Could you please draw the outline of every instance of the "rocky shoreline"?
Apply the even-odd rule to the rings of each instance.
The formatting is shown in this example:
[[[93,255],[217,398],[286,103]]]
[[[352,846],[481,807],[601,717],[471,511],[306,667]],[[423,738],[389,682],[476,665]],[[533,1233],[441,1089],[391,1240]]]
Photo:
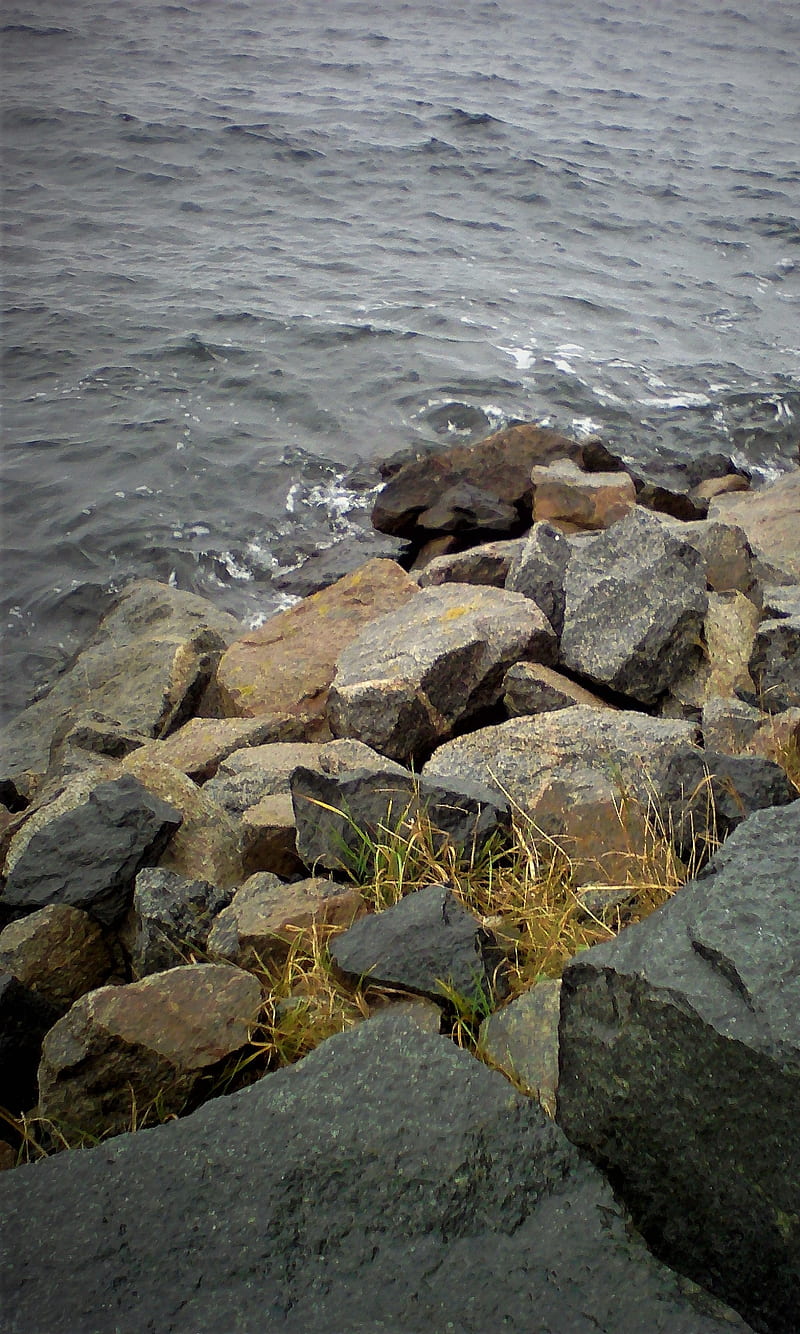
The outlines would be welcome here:
[[[800,983],[800,469],[757,491],[727,458],[708,456],[682,477],[638,474],[604,447],[522,423],[473,446],[389,462],[372,521],[396,545],[249,632],[199,597],[147,581],[127,587],[67,671],[0,737],[0,1054],[0,1149],[10,1170],[0,1174],[2,1288],[13,1334],[125,1330],[484,1331],[489,1328],[629,1331],[749,1329],[784,1334],[800,1329]],[[441,871],[387,905],[375,897],[373,848],[392,829],[410,840],[424,824],[438,867],[498,857],[524,826],[534,860],[555,849],[566,913],[589,923],[588,949],[519,979],[523,909],[480,912]],[[318,1048],[293,1065],[276,1040],[311,1003],[301,983],[274,990],[313,942],[346,992],[347,1017],[317,1027]],[[655,837],[695,878],[645,905],[631,868],[643,867]],[[42,1150],[102,1139],[99,1147],[26,1164],[37,1124]],[[478,1047],[494,1070],[451,1040],[482,1019]]]

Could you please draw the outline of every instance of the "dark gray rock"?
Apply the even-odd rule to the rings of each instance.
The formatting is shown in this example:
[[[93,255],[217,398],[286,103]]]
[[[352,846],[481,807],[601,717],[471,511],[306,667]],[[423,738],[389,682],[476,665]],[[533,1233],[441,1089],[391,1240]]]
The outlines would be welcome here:
[[[416,523],[418,528],[424,532],[439,533],[473,533],[484,532],[513,533],[519,530],[521,523],[520,514],[514,505],[504,503],[482,489],[464,482],[460,482],[448,488],[437,497],[436,503],[418,515]]]
[[[732,755],[710,749],[703,750],[691,748],[677,753],[669,762],[661,790],[663,828],[669,830],[679,856],[694,868],[702,864],[721,842],[752,812],[768,807],[787,805],[797,799],[797,790],[777,763],[756,755]]]
[[[190,879],[176,872],[153,867],[141,869],[136,877],[133,898],[136,925],[131,957],[134,975],[139,978],[187,963],[187,955],[193,951],[205,952],[209,932],[217,915],[232,901],[233,889],[222,890],[204,880]]]
[[[606,1170],[650,1244],[661,1258],[727,1300],[764,1334],[796,1334],[800,1295],[800,971],[800,800],[784,807],[754,813],[734,832],[703,874],[642,923],[577,957],[563,973],[558,1120],[570,1138]]]
[[[443,780],[421,778],[387,761],[382,769],[356,769],[330,775],[304,768],[295,769],[291,782],[298,854],[309,868],[319,864],[329,869],[353,868],[365,849],[362,833],[374,838],[382,831],[411,826],[421,811],[426,814],[433,827],[462,850],[480,849],[495,830],[510,826],[510,810],[506,798],[482,783],[456,777]]]
[[[703,562],[696,549],[674,537],[659,520],[639,507],[587,545],[575,545],[565,575],[566,600],[560,660],[567,669],[648,705],[655,703],[699,654],[699,637],[708,602]]]
[[[604,1179],[571,1146],[534,1103],[446,1039],[423,1033],[412,1019],[389,1013],[325,1043],[296,1066],[276,1072],[240,1094],[214,1100],[186,1120],[0,1175],[0,1276],[7,1334],[221,1334],[410,1334],[556,1331],[565,1334],[745,1334],[746,1326],[650,1257]]]
[[[749,666],[757,691],[756,703],[763,709],[771,713],[777,713],[800,705],[800,613],[762,621],[757,631]]]
[[[306,742],[272,743],[235,752],[220,765],[217,775],[204,786],[204,792],[231,814],[241,816],[247,809],[256,805],[266,797],[289,793],[291,776],[297,767],[312,768],[324,773],[335,773],[347,769],[375,767],[384,770],[393,763],[357,740],[342,739],[328,742]],[[396,767],[402,773],[402,766]]]
[[[442,1001],[450,990],[483,1013],[493,1007],[493,997],[507,994],[503,968],[503,957],[492,936],[473,915],[466,911],[446,885],[430,885],[409,894],[387,910],[364,917],[330,942],[330,954],[338,969],[356,979],[365,978],[377,986],[387,986]]]
[[[10,973],[0,970],[0,1107],[14,1115],[30,1110],[36,1101],[37,1093],[36,1075],[44,1036],[56,1021],[61,1012]],[[0,1120],[0,1139],[5,1137],[10,1128]]]
[[[463,551],[439,555],[429,560],[419,572],[419,581],[421,588],[449,582],[476,584],[503,588],[513,560],[522,547],[524,540],[520,538],[483,543]]]
[[[143,865],[157,861],[182,819],[178,811],[150,793],[133,776],[125,774],[117,780],[97,785],[83,804],[56,817],[36,832],[14,865],[0,897],[0,921],[8,921],[52,903],[63,903],[83,909],[103,925],[113,925],[124,913],[132,900],[134,877]]]
[[[557,635],[561,635],[564,619],[566,570],[572,549],[571,543],[562,531],[544,520],[533,525],[518,556],[513,560],[505,585],[508,590],[521,593],[532,599],[545,615]]]

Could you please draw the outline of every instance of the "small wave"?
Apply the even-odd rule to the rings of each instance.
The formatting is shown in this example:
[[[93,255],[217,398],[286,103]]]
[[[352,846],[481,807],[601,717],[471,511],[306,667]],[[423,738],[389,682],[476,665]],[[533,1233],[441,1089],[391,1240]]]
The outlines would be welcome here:
[[[53,26],[46,26],[42,27],[21,23],[19,24],[7,24],[0,27],[0,34],[20,34],[37,37],[74,36],[74,30]]]
[[[482,127],[496,124],[500,126],[503,122],[486,112],[471,112],[458,107],[452,107],[449,112],[447,118],[458,125],[471,128],[476,127]]]

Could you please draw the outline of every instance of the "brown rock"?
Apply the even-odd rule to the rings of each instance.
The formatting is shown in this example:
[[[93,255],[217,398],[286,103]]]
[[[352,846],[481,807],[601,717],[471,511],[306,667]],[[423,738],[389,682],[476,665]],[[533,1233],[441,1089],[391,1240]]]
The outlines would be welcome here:
[[[750,489],[750,484],[747,478],[739,474],[732,473],[722,477],[705,479],[690,490],[690,498],[702,501],[710,501],[719,496],[736,492],[740,493]]]
[[[237,750],[261,744],[269,739],[271,724],[263,719],[237,718],[212,719],[194,718],[163,741],[152,741],[141,748],[142,755],[148,759],[177,768],[197,783],[203,783],[215,774],[222,760]]]
[[[431,561],[454,551],[458,544],[458,538],[452,534],[444,534],[430,539],[424,543],[417,553],[411,567],[411,573],[414,574],[426,568]]]
[[[661,520],[674,535],[696,550],[703,560],[708,587],[716,592],[738,591],[751,597],[756,584],[753,555],[744,530],[735,524],[712,519],[684,522],[663,516]]]
[[[534,489],[533,504],[534,521],[549,520],[567,532],[604,529],[625,516],[636,503],[636,492],[632,478],[624,472],[604,472],[584,473],[573,461],[564,459],[546,466],[533,467],[531,476]]]
[[[330,736],[326,716],[328,691],[339,654],[375,618],[401,606],[419,592],[419,585],[392,560],[372,559],[354,573],[270,619],[264,626],[237,640],[222,657],[216,678],[227,716],[268,717],[274,724],[273,741],[327,740]]]
[[[112,970],[112,960],[101,928],[85,911],[63,904],[54,904],[36,911],[8,925],[0,934],[0,968],[12,974],[58,1009],[66,1009],[85,993],[103,985]]]
[[[740,495],[722,496],[713,501],[709,511],[709,518],[738,525],[743,529],[763,568],[761,572],[766,582],[781,583],[800,583],[800,542],[797,537],[800,523],[800,469],[786,474],[772,485]]]
[[[159,764],[137,750],[125,759],[123,767],[135,775],[148,790],[180,811],[183,821],[158,864],[163,868],[176,871],[190,879],[207,880],[223,889],[239,883],[243,875],[241,857],[241,834],[236,822],[185,775],[171,765]]]
[[[67,1131],[102,1135],[134,1128],[157,1099],[161,1115],[181,1112],[203,1076],[246,1045],[261,1003],[261,990],[255,978],[226,964],[201,964],[172,969],[122,987],[103,987],[82,997],[45,1037],[39,1073],[39,1112]]]
[[[249,876],[260,871],[267,871],[288,879],[302,872],[303,864],[298,855],[296,845],[296,826],[291,794],[287,791],[263,797],[259,802],[245,810],[242,817],[243,866],[245,874]]]
[[[519,554],[524,543],[523,538],[481,544],[457,553],[440,555],[430,560],[420,574],[419,581],[423,588],[449,582],[456,582],[504,588],[513,559]]]
[[[719,594],[709,593],[708,608],[704,622],[705,656],[675,683],[662,706],[661,712],[666,716],[698,717],[707,702],[715,696],[730,697],[740,690],[752,695],[755,688],[748,667],[759,619],[759,609],[740,592],[733,591]]]
[[[217,917],[208,939],[209,952],[245,968],[258,970],[271,963],[283,960],[300,934],[315,926],[350,925],[366,911],[366,905],[356,889],[321,877],[315,877],[285,885],[274,875],[263,872],[251,876],[237,892],[230,906]]]

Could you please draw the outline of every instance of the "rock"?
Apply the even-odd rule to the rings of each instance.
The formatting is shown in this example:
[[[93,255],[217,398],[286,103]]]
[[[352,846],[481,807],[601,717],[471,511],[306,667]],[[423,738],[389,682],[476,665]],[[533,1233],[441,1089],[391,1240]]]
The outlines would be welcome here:
[[[292,596],[303,598],[330,586],[361,568],[367,560],[378,558],[391,560],[404,565],[408,547],[401,540],[366,530],[350,528],[345,539],[335,541],[333,545],[322,548],[311,546],[291,556],[293,562],[291,567],[274,571],[271,578],[271,586]],[[291,536],[293,544],[297,539],[296,529]]]
[[[217,803],[174,766],[155,762],[141,752],[135,752],[124,761],[124,765],[152,793],[180,811],[182,818],[181,826],[160,858],[155,859],[162,868],[175,871],[189,879],[207,880],[223,888],[239,883],[242,877],[241,832],[237,824]]]
[[[503,702],[510,716],[541,713],[578,705],[595,708],[607,709],[612,707],[568,678],[550,668],[536,663],[518,662],[509,669],[503,681]]]
[[[743,529],[732,523],[708,520],[685,522],[664,517],[661,521],[675,537],[689,544],[702,557],[708,587],[717,593],[737,591],[751,598],[756,596],[757,580],[755,576],[753,554]]]
[[[436,556],[425,564],[419,575],[419,582],[422,588],[452,582],[498,587],[503,588],[512,562],[524,544],[523,538],[490,542],[471,547],[466,551]]]
[[[550,1116],[555,1114],[558,1079],[558,1033],[561,981],[545,979],[482,1021],[479,1037],[481,1051],[488,1060],[529,1093],[536,1097]]]
[[[431,501],[440,497],[452,487],[464,485],[478,489],[503,506],[516,508],[520,525],[530,521],[532,496],[531,470],[534,464],[547,462],[555,458],[580,458],[581,451],[578,443],[553,431],[541,428],[532,423],[525,423],[499,432],[474,445],[462,445],[407,463],[389,479],[379,495],[372,513],[372,525],[380,531],[417,539],[431,528],[419,528],[419,517],[431,508]]]
[[[573,1149],[536,1104],[445,1038],[422,1033],[411,1019],[390,1012],[331,1039],[291,1068],[277,1071],[240,1093],[213,1100],[186,1119],[3,1174],[0,1209],[6,1244],[0,1250],[0,1277],[12,1334],[113,1334],[117,1331],[170,1330],[172,1334],[214,1334],[230,1328],[303,1334],[396,1334],[426,1331],[550,1330],[575,1334],[744,1334],[744,1324],[651,1257],[603,1177]]]
[[[502,955],[490,933],[483,928],[480,922],[463,908],[447,885],[430,885],[410,893],[382,913],[367,915],[329,943],[330,955],[337,968],[347,976],[380,987],[396,988],[426,997],[444,1004],[454,992],[467,1006],[482,1009],[493,1004],[493,997],[507,994]]]
[[[773,484],[745,494],[720,496],[713,501],[709,510],[709,518],[740,526],[745,532],[750,545],[760,564],[759,577],[766,582],[800,584],[800,546],[797,535],[800,516],[800,469],[786,474]]]
[[[749,481],[744,477],[737,474],[730,474],[724,477],[707,479],[691,489],[689,498],[701,502],[709,502],[719,496],[730,493],[747,491],[751,488]]]
[[[8,876],[34,836],[43,829],[55,818],[84,805],[92,791],[105,782],[113,781],[121,776],[121,769],[117,761],[107,761],[107,767],[86,769],[65,779],[63,785],[39,789],[36,796],[29,807],[17,814],[7,830],[7,843],[3,868],[4,875]]]
[[[779,713],[790,708],[800,707],[800,613],[792,616],[765,620],[759,626],[756,632],[749,668],[755,684],[757,701],[761,708],[771,713]]]
[[[37,798],[54,782],[61,784],[72,775],[93,767],[107,769],[109,760],[118,760],[145,744],[146,738],[142,733],[121,727],[95,710],[89,710],[81,715],[68,715],[63,724],[54,732],[51,742],[48,768],[37,790]]]
[[[446,488],[438,495],[434,505],[421,512],[416,518],[416,528],[422,532],[445,533],[470,533],[487,532],[512,533],[520,527],[520,515],[515,505],[502,502],[481,488],[462,481]]]
[[[10,973],[0,970],[0,1107],[14,1116],[30,1110],[36,1101],[36,1075],[43,1037],[58,1017],[58,1011],[43,998]],[[10,1127],[0,1121],[0,1138],[7,1137]]]
[[[312,927],[349,926],[367,910],[364,900],[355,888],[320,877],[314,877],[290,884],[283,884],[275,875],[263,872],[252,875],[235,894],[231,903],[219,916],[212,927],[208,942],[209,952],[244,969],[263,971],[271,965],[283,962],[300,935],[308,936]]]
[[[298,855],[296,845],[296,827],[292,799],[288,791],[264,797],[259,802],[244,811],[241,822],[243,867],[247,875],[260,871],[268,871],[285,878],[294,878],[303,872],[303,863]]]
[[[792,708],[771,716],[767,714],[761,724],[751,735],[745,748],[747,753],[761,756],[779,763],[785,762],[787,748],[796,748],[800,753],[800,708]]]
[[[82,997],[46,1034],[39,1071],[39,1113],[66,1131],[100,1135],[125,1131],[158,1098],[161,1114],[180,1113],[203,1077],[245,1046],[261,1002],[261,989],[255,977],[224,964],[195,964],[158,973],[123,987],[103,987]]]
[[[98,712],[130,732],[161,738],[187,718],[206,687],[222,650],[241,629],[235,619],[196,595],[150,581],[140,581],[125,589],[69,671],[58,678],[48,694],[25,710],[3,730],[1,739],[0,788],[28,801],[49,764],[50,745],[54,734],[89,711]]]
[[[800,617],[800,585],[791,585],[787,586],[768,586],[763,589],[762,600],[762,610],[764,619]]]
[[[565,575],[572,548],[564,533],[550,524],[541,521],[533,526],[517,556],[513,559],[506,582],[506,588],[510,591],[519,592],[532,599],[548,619],[556,634],[560,636],[563,626],[565,599]]]
[[[536,521],[548,521],[568,531],[606,529],[632,509],[636,502],[636,492],[632,479],[625,472],[585,472],[571,460],[563,459],[547,465],[534,467],[531,476],[534,490],[533,505],[533,516]]]
[[[103,925],[111,926],[124,914],[132,898],[134,877],[142,866],[157,861],[182,821],[178,811],[146,790],[132,775],[124,774],[117,780],[96,786],[83,804],[54,818],[34,835],[12,868],[0,897],[0,920],[9,920],[57,902],[83,909]]]
[[[338,656],[370,622],[419,595],[419,586],[395,562],[376,558],[367,562],[362,568],[268,620],[264,626],[238,639],[222,657],[216,678],[226,715],[270,718],[273,724],[271,741],[329,740],[326,713],[328,692]]]
[[[608,1172],[650,1245],[663,1260],[732,1304],[763,1334],[795,1334],[800,1303],[800,1140],[800,975],[797,969],[800,898],[800,800],[781,808],[757,812],[736,829],[703,875],[643,922],[579,956],[565,969],[562,993],[558,1119],[570,1138]]]
[[[761,725],[768,719],[768,715],[739,699],[710,697],[703,706],[701,725],[703,744],[708,749],[733,755],[743,752]]]
[[[698,718],[706,701],[716,696],[731,697],[735,691],[752,695],[754,687],[748,668],[759,619],[758,608],[738,591],[720,594],[709,593],[707,611],[704,622],[705,657],[678,679],[661,702],[660,711],[667,716],[684,716]]]
[[[152,742],[142,748],[144,758],[163,764],[168,764],[184,773],[196,783],[203,783],[215,775],[221,762],[232,753],[245,747],[256,746],[269,739],[272,728],[271,722],[258,718],[227,718],[223,719],[193,718],[165,740]]]
[[[670,762],[661,789],[661,797],[664,827],[670,831],[680,857],[688,865],[695,867],[701,864],[747,815],[766,807],[787,805],[797,799],[797,791],[777,763],[754,755],[731,755],[711,750],[690,749],[676,755]]]
[[[374,622],[340,655],[329,699],[329,720],[336,735],[356,737],[391,758],[404,761],[420,755],[499,700],[506,669],[523,656],[552,663],[556,648],[553,630],[537,606],[520,594],[469,585],[451,584],[423,590],[407,606]]]
[[[327,742],[274,743],[236,752],[223,762],[216,777],[205,785],[205,792],[230,813],[239,817],[266,797],[289,793],[291,776],[297,767],[312,768],[321,772],[335,773],[345,769],[360,767],[384,768],[388,762],[371,748],[356,740],[341,739]]]
[[[101,928],[82,910],[57,902],[7,925],[0,934],[0,969],[10,972],[57,1011],[63,1011],[82,995],[104,983],[113,969],[112,959]]]
[[[459,546],[459,540],[454,534],[446,535],[442,534],[427,540],[419,547],[409,568],[411,573],[416,577],[436,558],[456,552]]]
[[[588,547],[578,546],[571,554],[565,577],[566,600],[560,659],[567,669],[647,705],[655,703],[698,654],[699,632],[708,606],[702,562],[696,551],[667,532],[660,521],[638,507],[609,530],[593,539]]]
[[[135,930],[131,953],[131,963],[135,977],[139,978],[176,967],[187,962],[194,952],[205,953],[209,932],[215,918],[231,901],[232,891],[220,889],[204,880],[191,879],[163,868],[144,868],[136,877],[133,903]]]

